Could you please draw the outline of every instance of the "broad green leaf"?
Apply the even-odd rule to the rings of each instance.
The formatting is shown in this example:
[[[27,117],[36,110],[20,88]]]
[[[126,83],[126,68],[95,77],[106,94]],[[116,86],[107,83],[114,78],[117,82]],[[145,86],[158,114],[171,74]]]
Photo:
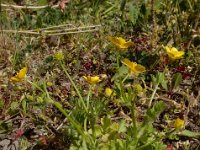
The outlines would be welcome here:
[[[125,120],[122,120],[119,125],[118,133],[119,131],[119,133],[122,132],[122,133],[126,132],[127,128],[126,130],[126,124]]]
[[[159,83],[159,84],[163,82],[164,80],[164,73],[162,72],[158,72],[157,76],[156,74],[157,83]]]
[[[182,74],[181,73],[177,73],[173,75],[172,82],[172,89],[176,89],[180,84],[182,81]]]
[[[200,132],[195,132],[187,130],[183,130],[180,134],[180,135],[190,137],[196,138],[200,138]]]
[[[25,98],[22,102],[22,107],[24,110],[25,111],[26,111],[27,105],[26,99]]]
[[[16,110],[18,108],[19,104],[18,102],[12,102],[11,105],[11,110]]]
[[[133,4],[134,5],[130,5],[129,10],[130,19],[133,24],[134,25],[135,25],[139,15],[140,10],[137,6]]]
[[[165,81],[161,82],[162,87],[166,90],[168,90],[168,86],[167,85],[168,81],[167,80],[163,80]]]
[[[107,117],[105,117],[101,119],[102,127],[105,131],[109,126],[110,128],[111,123],[111,119]]]

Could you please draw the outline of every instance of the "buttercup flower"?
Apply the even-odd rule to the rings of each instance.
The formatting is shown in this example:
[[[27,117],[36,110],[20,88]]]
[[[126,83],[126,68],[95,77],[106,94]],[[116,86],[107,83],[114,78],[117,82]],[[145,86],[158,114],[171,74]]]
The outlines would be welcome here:
[[[99,77],[97,76],[83,76],[83,77],[88,83],[92,85],[95,84],[99,83],[101,81]]]
[[[179,51],[174,47],[171,48],[167,46],[165,48],[170,59],[174,60],[179,59],[181,59],[183,57],[184,53],[184,51]]]
[[[132,44],[133,46],[133,42],[129,41],[126,42],[125,39],[124,39],[120,37],[112,37],[110,36],[108,37],[109,41],[110,41],[114,44],[119,48],[121,49],[125,49],[131,46]]]
[[[185,121],[179,118],[177,118],[174,122],[174,126],[176,129],[180,129],[184,127]]]
[[[25,77],[28,70],[28,69],[29,68],[25,67],[23,68],[14,76],[10,78],[10,81],[17,82],[21,82]]]
[[[136,63],[137,62],[131,62],[131,61],[127,59],[123,59],[122,62],[122,63],[128,67],[131,71],[131,72],[136,73],[140,73],[145,71],[145,67],[141,65]]]
[[[64,59],[64,55],[61,51],[59,52],[58,52],[54,55],[55,59],[59,60],[60,61]]]
[[[109,97],[112,95],[113,91],[111,88],[107,87],[106,87],[105,91],[105,95]]]

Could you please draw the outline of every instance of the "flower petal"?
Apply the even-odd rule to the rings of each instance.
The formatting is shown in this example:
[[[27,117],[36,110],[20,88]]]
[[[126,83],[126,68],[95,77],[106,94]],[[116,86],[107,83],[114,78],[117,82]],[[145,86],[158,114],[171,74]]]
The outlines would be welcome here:
[[[10,81],[17,82],[23,81],[21,80],[25,77],[28,70],[28,69],[29,68],[25,67],[23,68],[14,76],[10,78]]]

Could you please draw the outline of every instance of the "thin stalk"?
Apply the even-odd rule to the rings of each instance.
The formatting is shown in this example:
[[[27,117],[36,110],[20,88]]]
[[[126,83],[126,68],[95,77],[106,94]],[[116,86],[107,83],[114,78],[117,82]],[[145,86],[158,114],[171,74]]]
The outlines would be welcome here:
[[[151,96],[148,107],[150,108],[152,104],[152,100],[153,100],[158,89],[159,84],[156,84],[155,88]]]
[[[60,60],[60,64],[64,72],[72,84],[75,90],[78,95],[81,102],[85,110],[85,112],[88,112],[87,108],[83,99],[83,98],[80,93],[77,87],[71,77],[68,73],[62,62]]]
[[[134,138],[137,138],[137,127],[136,122],[135,109],[136,108],[135,105],[135,95],[131,103],[131,116],[133,127],[134,134]]]
[[[42,92],[43,92],[45,91],[41,88],[35,83],[28,80],[26,80],[26,81],[38,89]]]
[[[123,84],[124,82],[129,76],[129,72],[122,81]]]
[[[120,94],[124,102],[124,94],[123,88],[122,84],[123,86],[123,82],[120,75],[119,78],[120,87],[119,91],[120,89]],[[120,68],[119,57],[120,57],[119,52],[121,50],[118,49],[116,53],[117,65],[117,73],[120,74],[119,69]]]
[[[89,89],[86,101],[87,101],[87,110],[89,110],[89,103],[91,94],[92,86],[91,84],[89,87]]]
[[[51,99],[49,100],[53,101],[54,106],[61,112],[62,112],[62,113],[70,122],[76,129],[79,134],[87,141],[89,142],[89,139],[88,138],[83,131],[80,125],[77,124],[66,112],[62,107],[62,105],[58,102],[56,102]]]

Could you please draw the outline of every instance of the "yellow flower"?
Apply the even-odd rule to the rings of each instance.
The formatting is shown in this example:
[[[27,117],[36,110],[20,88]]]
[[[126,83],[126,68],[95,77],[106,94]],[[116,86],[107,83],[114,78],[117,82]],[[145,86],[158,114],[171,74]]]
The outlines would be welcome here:
[[[170,59],[174,60],[179,59],[181,59],[183,57],[184,53],[184,51],[179,51],[174,47],[171,48],[167,46],[165,48]]]
[[[111,88],[107,87],[106,87],[105,91],[105,95],[109,97],[113,94],[113,90]]]
[[[28,70],[28,69],[29,68],[25,67],[23,68],[14,76],[10,78],[10,81],[17,82],[21,82],[23,79],[23,77],[24,79]]]
[[[184,127],[185,121],[179,118],[177,118],[174,122],[174,126],[176,129],[180,129]]]
[[[128,67],[133,73],[140,73],[145,71],[145,67],[141,65],[136,63],[137,62],[131,62],[131,61],[127,59],[123,59],[122,62],[122,63]]]
[[[120,37],[113,37],[109,36],[108,39],[119,48],[121,49],[125,49],[133,45],[133,42],[129,41],[126,42],[125,39],[124,39]]]
[[[140,84],[136,84],[135,86],[134,84],[135,91],[136,93],[140,93],[145,91],[141,85]]]
[[[64,55],[61,51],[59,52],[58,52],[54,55],[55,59],[60,61],[64,59]]]
[[[99,83],[101,81],[99,77],[97,76],[83,76],[83,77],[88,83],[92,85],[95,84]]]

